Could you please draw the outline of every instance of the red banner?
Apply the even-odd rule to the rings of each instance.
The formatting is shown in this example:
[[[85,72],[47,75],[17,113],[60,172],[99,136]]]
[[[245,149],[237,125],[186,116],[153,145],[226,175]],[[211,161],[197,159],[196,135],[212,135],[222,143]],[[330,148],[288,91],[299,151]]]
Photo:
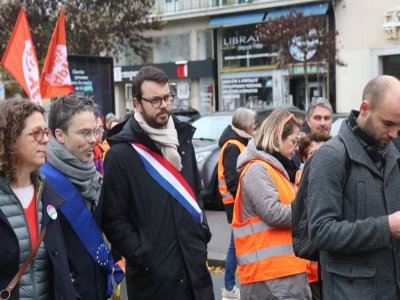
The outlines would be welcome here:
[[[74,89],[72,85],[68,66],[66,42],[65,25],[64,8],[62,8],[50,42],[46,59],[42,72],[40,80],[41,92],[42,98],[50,98],[74,93]]]
[[[41,99],[39,75],[38,63],[31,36],[27,18],[24,9],[21,7],[16,24],[14,27],[12,34],[1,61],[1,65],[3,65],[17,81],[25,91],[29,98],[41,106]]]

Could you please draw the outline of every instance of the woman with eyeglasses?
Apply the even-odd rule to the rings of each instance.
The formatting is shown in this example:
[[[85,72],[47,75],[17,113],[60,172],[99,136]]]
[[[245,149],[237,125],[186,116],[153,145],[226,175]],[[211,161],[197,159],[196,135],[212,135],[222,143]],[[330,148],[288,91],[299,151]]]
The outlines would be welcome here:
[[[44,109],[30,100],[20,99],[10,99],[0,102],[0,238],[1,242],[0,251],[0,285],[1,297],[5,299],[75,299],[75,292],[70,279],[67,259],[60,221],[58,217],[58,208],[64,201],[46,180],[38,168],[45,163],[46,157],[47,145],[51,137],[51,131],[47,128],[44,116]],[[18,281],[14,283],[12,291],[6,289],[14,277],[38,244],[38,250]],[[45,232],[44,239],[41,243],[41,232]]]
[[[247,146],[239,156],[237,166],[238,170],[241,174],[235,201],[232,225],[238,266],[238,272],[241,285],[240,300],[253,299],[312,299],[306,273],[307,267],[307,261],[296,257],[293,253],[291,231],[291,225],[292,217],[290,203],[295,199],[295,189],[293,185],[296,172],[292,159],[295,154],[300,133],[301,122],[285,109],[278,108],[262,123],[256,134],[254,140],[250,140]]]

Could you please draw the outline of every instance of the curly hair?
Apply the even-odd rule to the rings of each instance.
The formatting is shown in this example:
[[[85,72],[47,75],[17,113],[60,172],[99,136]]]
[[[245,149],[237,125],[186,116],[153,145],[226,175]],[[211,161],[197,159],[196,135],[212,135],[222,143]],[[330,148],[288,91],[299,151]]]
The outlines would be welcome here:
[[[308,148],[311,146],[312,142],[320,143],[324,143],[329,140],[331,136],[325,133],[321,132],[316,132],[312,133],[309,133],[299,139],[298,146],[298,151],[302,162],[305,162],[306,158],[308,154]]]
[[[17,167],[20,162],[18,151],[15,147],[16,140],[26,125],[25,120],[35,112],[38,112],[44,115],[45,109],[31,101],[31,100],[19,98],[11,98],[0,103],[0,176],[6,179],[11,183],[16,180],[16,171]]]

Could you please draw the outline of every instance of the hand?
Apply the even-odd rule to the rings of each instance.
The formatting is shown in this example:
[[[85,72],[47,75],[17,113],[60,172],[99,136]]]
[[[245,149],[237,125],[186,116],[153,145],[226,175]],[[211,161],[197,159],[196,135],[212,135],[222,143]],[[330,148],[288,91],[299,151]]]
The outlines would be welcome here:
[[[400,211],[398,211],[388,216],[388,218],[390,233],[391,237],[398,239],[400,239]]]

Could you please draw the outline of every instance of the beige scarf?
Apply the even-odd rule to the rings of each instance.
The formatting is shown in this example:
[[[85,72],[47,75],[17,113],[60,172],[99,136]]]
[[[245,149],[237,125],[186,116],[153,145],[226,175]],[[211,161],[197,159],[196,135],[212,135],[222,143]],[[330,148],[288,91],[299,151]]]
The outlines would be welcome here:
[[[171,116],[168,121],[165,128],[159,129],[154,128],[148,125],[141,114],[137,109],[134,114],[134,119],[138,122],[140,126],[149,136],[156,144],[160,148],[161,152],[165,158],[173,164],[178,171],[182,170],[181,158],[177,150],[179,143],[177,133]]]
[[[252,137],[251,135],[244,131],[231,125],[232,129],[241,137],[248,139],[251,139]]]

